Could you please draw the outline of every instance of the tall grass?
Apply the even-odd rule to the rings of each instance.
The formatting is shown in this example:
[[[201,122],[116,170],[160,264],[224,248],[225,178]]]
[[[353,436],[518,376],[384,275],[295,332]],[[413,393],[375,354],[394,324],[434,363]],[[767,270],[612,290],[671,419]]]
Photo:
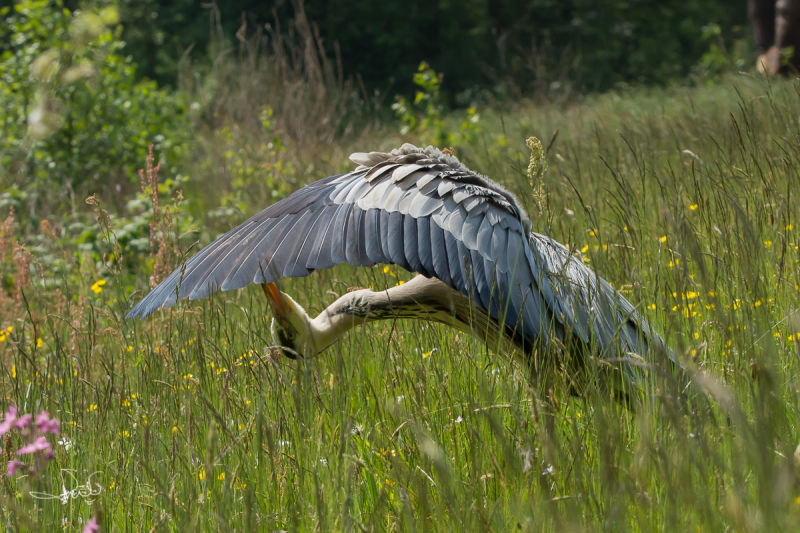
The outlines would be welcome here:
[[[358,329],[315,359],[290,362],[271,349],[267,307],[257,288],[221,294],[137,321],[122,320],[132,301],[148,289],[148,276],[109,275],[101,286],[91,261],[75,266],[82,275],[51,287],[21,276],[23,267],[2,272],[11,298],[3,302],[5,341],[1,343],[3,403],[31,412],[46,409],[62,420],[62,441],[53,464],[39,478],[12,477],[3,482],[4,521],[48,530],[63,525],[75,529],[94,515],[110,530],[214,530],[721,531],[792,531],[800,525],[800,492],[795,452],[798,442],[798,232],[797,208],[800,100],[795,83],[773,85],[739,76],[720,86],[609,94],[568,109],[521,107],[511,113],[485,112],[478,138],[455,149],[470,167],[508,185],[530,203],[535,229],[564,242],[636,304],[689,367],[711,399],[711,410],[675,411],[657,392],[634,413],[594,389],[575,399],[559,388],[543,402],[511,360],[464,335],[424,322],[386,322]],[[286,283],[286,290],[314,315],[350,286],[387,287],[411,276],[397,269],[340,267]],[[538,214],[524,177],[528,154],[523,141],[532,135],[540,137],[548,151],[547,206]],[[32,499],[30,491],[61,493],[59,469],[74,469],[81,483],[94,471],[103,489],[96,503]],[[298,180],[316,179],[344,168],[342,160],[318,157],[313,167],[304,167]],[[361,150],[386,149],[417,138],[384,131],[379,139],[362,139]],[[37,259],[14,252],[11,224],[3,229],[2,250],[8,265]],[[249,202],[241,200],[243,216],[261,207],[258,187]],[[246,165],[262,161],[244,149],[235,156]],[[351,136],[327,152],[338,155],[356,141]],[[545,437],[547,413],[555,418],[555,435]],[[51,253],[67,253],[52,236]]]
[[[318,28],[307,20],[302,1],[293,1],[295,19],[285,27],[275,13],[274,22],[263,27],[250,27],[245,17],[235,36],[224,35],[216,5],[210,5],[212,42],[210,72],[206,64],[183,63],[178,87],[198,112],[197,135],[193,152],[201,156],[187,160],[186,171],[191,177],[192,195],[200,204],[193,212],[203,218],[205,208],[215,209],[212,229],[221,231],[253,204],[263,204],[280,198],[318,176],[319,168],[341,168],[354,140],[368,137],[381,127],[378,119],[382,95],[367,93],[359,77],[345,76],[339,56],[334,63],[326,55]]]

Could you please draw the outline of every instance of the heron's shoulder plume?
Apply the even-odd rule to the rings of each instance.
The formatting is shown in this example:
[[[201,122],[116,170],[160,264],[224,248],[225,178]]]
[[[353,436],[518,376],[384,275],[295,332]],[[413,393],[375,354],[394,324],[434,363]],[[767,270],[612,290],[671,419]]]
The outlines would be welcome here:
[[[393,172],[393,181],[397,181],[414,172],[421,171],[431,171],[450,180],[480,187],[505,199],[516,211],[526,231],[530,231],[531,223],[524,209],[516,196],[494,181],[485,176],[471,170],[462,163],[455,155],[447,154],[432,146],[421,148],[409,143],[405,143],[399,148],[394,149],[390,152],[358,152],[351,154],[350,160],[358,165],[354,172],[365,171],[364,179],[369,182],[389,172]],[[480,195],[480,191],[475,190],[475,194]]]

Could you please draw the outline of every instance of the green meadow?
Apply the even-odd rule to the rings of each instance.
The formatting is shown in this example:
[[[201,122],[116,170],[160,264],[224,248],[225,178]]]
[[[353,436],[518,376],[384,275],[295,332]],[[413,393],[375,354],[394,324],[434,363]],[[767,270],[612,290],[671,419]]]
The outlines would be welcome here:
[[[161,186],[145,183],[140,201],[150,203],[156,254],[131,266],[120,258],[136,254],[118,238],[132,222],[105,204],[91,205],[100,255],[65,238],[55,219],[22,236],[10,217],[3,226],[2,403],[33,414],[46,410],[61,421],[61,435],[50,437],[56,458],[37,472],[2,479],[2,518],[8,530],[80,530],[92,516],[108,531],[719,531],[789,531],[800,527],[800,463],[794,454],[798,443],[800,232],[797,205],[800,157],[800,94],[796,82],[771,83],[740,74],[705,87],[638,90],[605,94],[568,106],[525,104],[438,116],[442,130],[459,132],[455,148],[463,163],[511,188],[529,208],[535,230],[555,236],[630,299],[664,337],[708,397],[686,410],[677,409],[655,385],[629,410],[598,389],[571,398],[563,379],[545,394],[508,355],[488,348],[468,336],[435,324],[402,320],[359,327],[314,360],[289,360],[273,350],[267,304],[258,286],[174,306],[143,321],[124,321],[128,308],[149,290],[149,277],[174,266],[195,239],[202,245],[271,202],[264,185],[281,167],[294,169],[282,195],[303,184],[353,167],[345,158],[352,151],[387,150],[406,142],[428,144],[432,129],[400,134],[394,126],[371,121],[360,133],[332,137],[309,156],[290,144],[277,151],[267,133],[251,136],[232,120],[219,129],[202,131],[183,173],[208,176],[185,184],[179,197],[164,185],[176,171],[160,169]],[[286,282],[284,288],[313,316],[352,286],[391,287],[412,275],[393,266],[368,269],[341,267]],[[529,136],[542,139],[550,168],[543,177],[544,202],[538,204],[526,175]],[[212,212],[214,188],[237,195],[239,207],[217,217],[194,215],[195,233],[180,235],[180,216]],[[4,459],[11,460],[19,437],[5,438]],[[546,432],[546,417],[554,418],[555,434]],[[73,472],[62,485],[62,468]]]
[[[735,71],[745,60],[713,43],[689,79],[661,88],[623,88],[596,95],[552,90],[525,101],[526,91],[480,91],[460,109],[447,110],[448,82],[424,63],[414,73],[415,98],[388,100],[328,61],[310,25],[297,23],[294,37],[243,29],[235,47],[225,40],[219,20],[209,47],[213,62],[174,61],[175,88],[136,77],[137,66],[125,51],[116,7],[71,12],[52,8],[48,2],[23,0],[2,9],[0,66],[0,436],[4,468],[0,483],[0,517],[7,531],[486,531],[774,532],[800,530],[800,462],[798,420],[800,356],[800,210],[800,82],[766,79]],[[464,164],[516,192],[530,214],[535,231],[553,236],[633,302],[678,357],[694,385],[683,390],[656,368],[646,369],[628,407],[591,379],[582,396],[572,396],[570,376],[557,372],[547,384],[535,381],[504,347],[485,347],[469,335],[424,321],[385,321],[356,328],[315,359],[288,360],[273,344],[268,303],[257,285],[174,306],[143,320],[124,320],[131,306],[190,255],[245,219],[308,183],[355,168],[346,157],[356,151],[388,151],[406,142],[452,148]],[[367,269],[344,266],[283,282],[283,289],[314,316],[353,286],[385,290],[413,276],[390,264]],[[530,182],[528,138],[541,139],[548,169]],[[592,361],[590,376],[608,363]]]

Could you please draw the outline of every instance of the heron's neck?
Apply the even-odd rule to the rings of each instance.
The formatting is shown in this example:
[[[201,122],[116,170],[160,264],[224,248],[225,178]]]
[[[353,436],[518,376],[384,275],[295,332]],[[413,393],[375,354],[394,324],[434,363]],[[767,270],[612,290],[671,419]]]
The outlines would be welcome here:
[[[334,343],[352,328],[377,320],[408,318],[432,320],[471,333],[482,340],[486,340],[487,333],[496,335],[496,331],[487,332],[487,329],[497,330],[496,325],[492,324],[493,328],[486,328],[485,318],[483,327],[475,328],[470,318],[460,319],[458,315],[466,313],[468,317],[470,312],[460,308],[468,305],[467,299],[437,279],[419,275],[406,283],[378,292],[367,289],[350,292],[337,300],[315,318],[308,321],[315,353],[319,353]]]

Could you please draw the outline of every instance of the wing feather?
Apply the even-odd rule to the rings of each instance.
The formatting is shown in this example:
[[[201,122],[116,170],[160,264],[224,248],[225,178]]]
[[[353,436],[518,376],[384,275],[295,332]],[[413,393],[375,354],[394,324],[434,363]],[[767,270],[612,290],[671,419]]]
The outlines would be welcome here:
[[[391,260],[399,266],[407,270],[412,270],[406,258],[405,251],[405,244],[403,226],[403,215],[396,211],[392,211],[389,216],[388,241]]]
[[[403,215],[403,254],[407,261],[408,265],[407,269],[414,272],[418,272],[429,277],[431,275],[423,265],[419,257],[419,248],[417,226],[415,219],[411,216]]]
[[[436,271],[433,263],[432,248],[432,242],[430,226],[430,220],[427,218],[416,218],[410,216],[408,217],[414,219],[417,227],[417,233],[418,255],[420,262],[425,270],[425,274],[432,277],[436,276]]]
[[[382,210],[378,210],[379,221],[380,237],[383,256],[389,260],[386,262],[393,264],[394,262],[392,257],[389,239],[389,219],[391,214]]]
[[[367,257],[374,263],[385,263],[390,260],[383,254],[381,240],[379,222],[379,218],[380,210],[372,208],[366,211],[365,228],[365,241]]]
[[[345,251],[345,237],[349,231],[348,224],[353,206],[353,204],[342,204],[339,208],[329,230],[331,237],[331,261],[335,264],[340,264],[346,262]]]
[[[331,248],[332,238],[332,230],[335,230],[334,223],[337,214],[341,206],[335,205],[329,205],[324,208],[323,212],[320,216],[323,224],[320,229],[314,242],[309,259],[305,265],[309,268],[320,269],[329,268],[335,265],[332,259],[332,252]]]
[[[454,287],[449,267],[446,249],[444,231],[435,223],[429,221],[430,239],[430,247],[433,269],[435,276],[449,286]]]

